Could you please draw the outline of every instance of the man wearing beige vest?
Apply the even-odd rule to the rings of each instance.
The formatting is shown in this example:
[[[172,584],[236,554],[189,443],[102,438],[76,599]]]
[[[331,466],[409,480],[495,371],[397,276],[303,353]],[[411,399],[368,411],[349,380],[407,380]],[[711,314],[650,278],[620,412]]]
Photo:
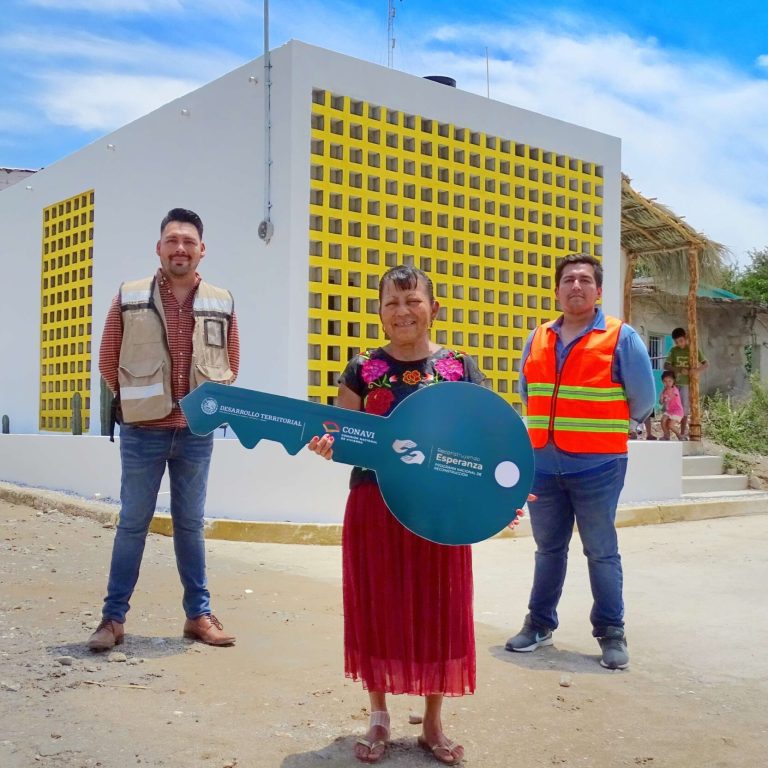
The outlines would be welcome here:
[[[121,504],[101,622],[87,643],[93,651],[107,650],[123,642],[126,613],[138,579],[145,543],[165,468],[169,470],[171,515],[177,567],[183,588],[184,636],[217,646],[232,645],[236,639],[226,632],[211,611],[205,564],[204,533],[204,509],[213,435],[197,436],[190,431],[178,403],[189,391],[205,381],[233,383],[239,369],[239,336],[231,293],[204,282],[195,269],[205,255],[202,220],[195,212],[175,207],[162,220],[156,250],[161,265],[154,276],[123,283],[108,312],[100,349],[99,372],[120,402]]]

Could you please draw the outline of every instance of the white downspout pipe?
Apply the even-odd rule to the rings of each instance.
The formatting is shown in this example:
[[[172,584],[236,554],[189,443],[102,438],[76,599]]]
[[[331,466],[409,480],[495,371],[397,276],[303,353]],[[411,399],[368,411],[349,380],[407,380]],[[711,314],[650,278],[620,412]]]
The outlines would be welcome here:
[[[264,172],[264,217],[258,228],[258,235],[266,244],[270,242],[274,229],[271,219],[271,168],[272,162],[271,145],[271,64],[269,42],[269,0],[264,0],[264,75],[264,139],[265,149]]]

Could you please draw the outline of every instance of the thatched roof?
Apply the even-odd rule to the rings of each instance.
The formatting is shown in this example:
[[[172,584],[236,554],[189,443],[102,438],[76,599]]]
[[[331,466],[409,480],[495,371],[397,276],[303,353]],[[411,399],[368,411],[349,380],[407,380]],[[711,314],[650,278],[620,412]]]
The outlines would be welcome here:
[[[692,359],[696,359],[698,347],[697,318],[697,293],[701,281],[716,285],[721,281],[727,250],[724,246],[711,240],[686,223],[669,208],[643,196],[633,189],[628,177],[622,173],[621,244],[629,259],[624,281],[624,318],[628,323],[631,318],[632,281],[638,268],[644,268],[659,286],[686,286],[687,325]],[[701,440],[701,431],[698,376],[692,376],[690,382],[690,436],[693,441]]]
[[[621,198],[621,246],[638,266],[645,265],[654,274],[665,273],[669,279],[687,279],[687,257],[690,246],[700,249],[699,265],[702,279],[716,283],[729,253],[727,248],[697,231],[669,208],[651,199],[645,197],[632,188],[630,178],[622,173]]]

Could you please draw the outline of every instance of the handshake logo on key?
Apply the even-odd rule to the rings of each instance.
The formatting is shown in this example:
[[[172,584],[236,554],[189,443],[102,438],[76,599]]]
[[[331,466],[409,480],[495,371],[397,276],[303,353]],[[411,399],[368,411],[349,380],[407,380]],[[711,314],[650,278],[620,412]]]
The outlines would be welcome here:
[[[425,459],[424,453],[418,450],[410,450],[417,447],[417,444],[411,440],[405,439],[407,440],[395,440],[392,445],[393,450],[399,454],[403,454],[407,451],[410,451],[405,455],[401,456],[401,461],[408,464],[422,464]]]

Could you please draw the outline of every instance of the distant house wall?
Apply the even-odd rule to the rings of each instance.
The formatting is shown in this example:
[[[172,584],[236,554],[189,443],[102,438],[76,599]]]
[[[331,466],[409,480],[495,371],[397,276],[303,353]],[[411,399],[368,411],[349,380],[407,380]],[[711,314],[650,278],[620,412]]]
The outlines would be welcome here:
[[[15,184],[32,175],[37,171],[28,169],[0,168],[0,191]]]
[[[699,298],[697,310],[699,346],[709,362],[709,367],[701,376],[701,394],[711,394],[718,390],[738,397],[749,391],[746,348],[753,347],[753,370],[760,373],[763,383],[768,380],[768,313],[749,302]],[[632,296],[631,324],[648,344],[649,335],[668,335],[676,326],[687,327],[686,298],[655,292]]]

